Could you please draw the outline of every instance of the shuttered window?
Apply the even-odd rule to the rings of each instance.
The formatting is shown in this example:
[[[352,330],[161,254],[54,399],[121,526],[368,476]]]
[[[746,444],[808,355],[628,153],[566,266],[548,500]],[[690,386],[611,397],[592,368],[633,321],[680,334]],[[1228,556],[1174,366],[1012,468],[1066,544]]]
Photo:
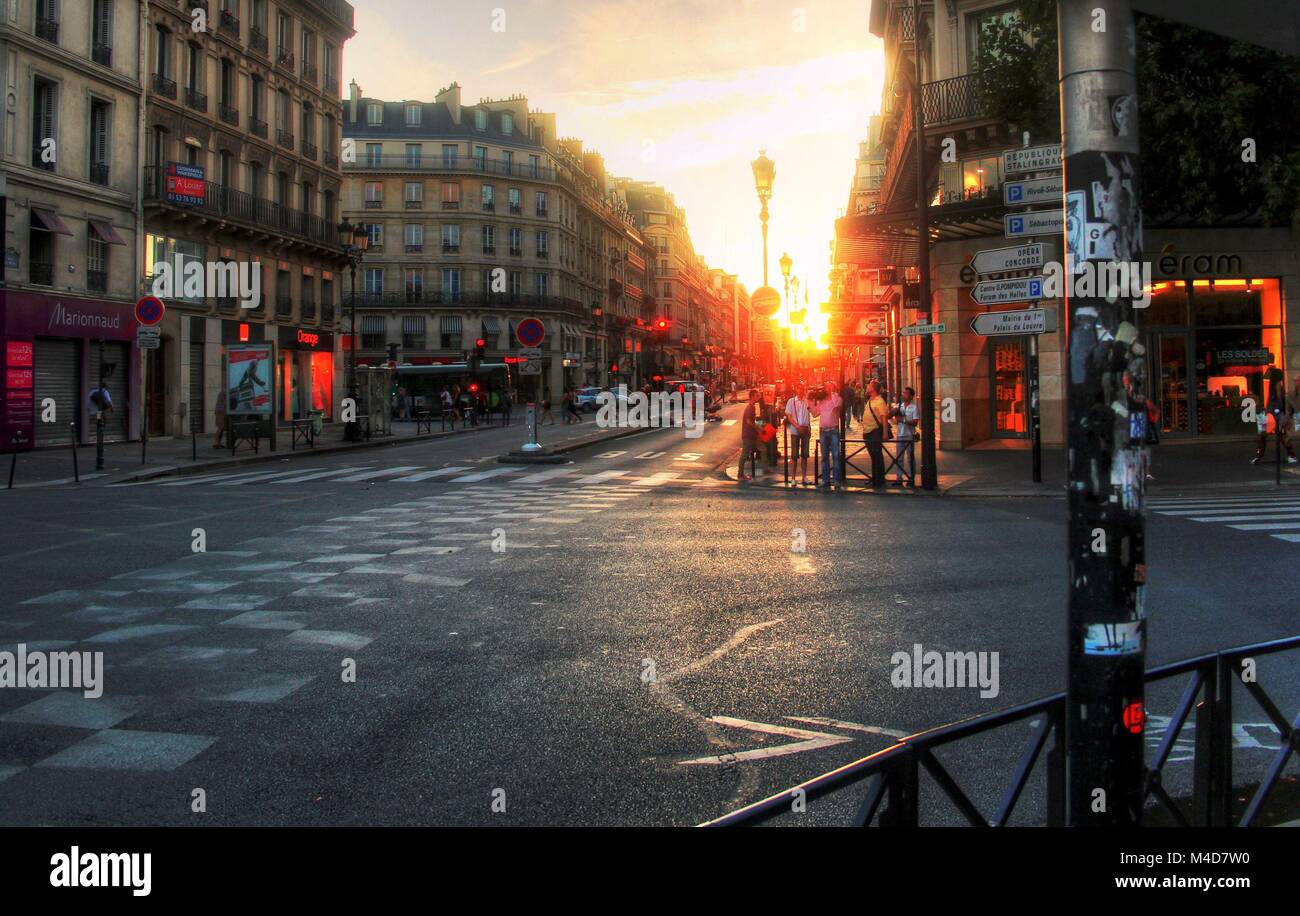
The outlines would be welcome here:
[[[34,394],[36,418],[35,438],[38,445],[66,444],[72,441],[72,423],[80,421],[80,404],[79,351],[78,342],[74,340],[38,338],[35,342]],[[46,398],[53,398],[55,407],[53,423],[42,422],[43,403]]]

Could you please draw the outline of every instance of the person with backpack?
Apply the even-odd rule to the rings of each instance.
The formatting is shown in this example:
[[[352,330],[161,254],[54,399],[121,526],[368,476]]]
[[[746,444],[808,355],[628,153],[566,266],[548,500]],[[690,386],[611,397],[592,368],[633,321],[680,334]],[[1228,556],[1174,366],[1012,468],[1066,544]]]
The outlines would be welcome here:
[[[1288,435],[1295,414],[1294,407],[1288,400],[1281,379],[1270,382],[1270,393],[1264,410],[1257,413],[1257,425],[1258,439],[1256,452],[1251,464],[1259,464],[1264,456],[1269,437],[1271,420],[1271,431],[1280,441],[1287,454],[1287,464],[1297,464],[1297,457]]]
[[[867,386],[862,423],[864,443],[870,455],[872,470],[871,476],[873,489],[882,489],[885,484],[883,444],[888,435],[888,422],[889,408],[883,397],[882,388],[879,381],[873,379]]]
[[[903,389],[902,399],[890,413],[890,418],[896,418],[898,422],[896,438],[898,453],[896,464],[896,484],[901,487],[904,483],[904,462],[909,466],[907,474],[910,484],[915,486],[916,461],[915,456],[915,443],[920,421],[918,406],[915,401],[915,390],[909,386]]]

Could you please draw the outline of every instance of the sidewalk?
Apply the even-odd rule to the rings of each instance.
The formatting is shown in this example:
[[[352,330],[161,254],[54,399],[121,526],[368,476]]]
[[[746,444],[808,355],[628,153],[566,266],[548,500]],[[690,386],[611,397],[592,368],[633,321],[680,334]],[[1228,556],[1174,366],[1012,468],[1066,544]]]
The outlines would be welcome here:
[[[278,433],[275,452],[264,438],[257,453],[243,444],[233,456],[228,448],[212,448],[212,434],[198,435],[197,440],[168,438],[149,439],[144,462],[140,442],[105,444],[105,470],[95,471],[95,446],[79,446],[76,459],[81,483],[102,485],[140,481],[162,476],[206,473],[230,467],[296,458],[307,459],[347,452],[397,446],[458,436],[473,435],[507,430],[498,419],[495,423],[443,431],[435,420],[432,433],[418,433],[415,422],[393,421],[393,435],[356,443],[345,442],[343,423],[327,424],[312,448],[300,443],[294,449],[290,431]],[[73,448],[69,445],[18,454],[15,467],[12,455],[0,455],[0,491],[7,487],[11,466],[14,470],[13,488],[60,486],[75,483]],[[553,452],[564,453],[598,442],[635,433],[641,429],[600,429],[591,421],[570,427],[548,425],[538,436]],[[517,412],[509,429],[517,433],[516,448],[526,435],[522,414]]]
[[[1066,497],[1067,462],[1065,449],[1044,449],[1042,453],[1042,484],[1032,483],[1031,449],[1027,440],[1005,440],[962,450],[941,450],[937,451],[938,493],[958,497]],[[1153,448],[1151,471],[1154,479],[1147,482],[1148,492],[1166,495],[1208,489],[1276,489],[1276,474],[1271,443],[1261,464],[1252,466],[1256,439],[1242,437],[1222,440],[1174,440]],[[777,474],[761,476],[743,486],[811,491],[812,487],[785,484],[782,464],[779,460]],[[1300,487],[1300,465],[1286,465],[1284,453],[1281,474],[1282,487]],[[726,464],[725,474],[730,480],[738,480],[738,450]],[[885,494],[910,495],[914,492],[893,485],[894,470],[890,470]],[[869,469],[869,458],[864,450],[853,459],[855,464]],[[850,445],[861,447],[861,434],[856,427],[849,434]],[[850,492],[861,492],[862,477],[855,482],[850,471]],[[934,495],[917,489],[915,495]],[[918,445],[918,484],[920,457]],[[811,477],[813,460],[809,459]]]

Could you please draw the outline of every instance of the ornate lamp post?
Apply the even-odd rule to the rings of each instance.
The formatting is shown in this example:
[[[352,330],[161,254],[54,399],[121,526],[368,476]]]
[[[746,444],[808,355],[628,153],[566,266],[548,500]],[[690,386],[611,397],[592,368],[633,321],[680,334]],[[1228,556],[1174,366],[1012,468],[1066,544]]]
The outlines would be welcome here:
[[[780,269],[784,280],[785,290],[785,299],[787,312],[788,308],[790,289],[790,284],[792,265],[792,260],[787,252],[783,254],[779,261]]]
[[[354,414],[352,419],[345,423],[345,440],[354,442],[360,440],[360,428],[355,418],[358,395],[356,373],[357,360],[356,356],[357,336],[356,313],[356,274],[369,243],[369,233],[362,225],[350,223],[345,217],[338,226],[339,240],[350,268],[350,328],[348,370],[348,396],[352,401]]]
[[[768,202],[771,198],[774,180],[775,170],[774,162],[765,156],[765,150],[760,150],[759,157],[750,164],[754,175],[756,191],[761,204],[761,211],[760,216],[762,228],[763,248],[763,285],[765,289],[768,285],[767,242],[769,212],[768,207]]]

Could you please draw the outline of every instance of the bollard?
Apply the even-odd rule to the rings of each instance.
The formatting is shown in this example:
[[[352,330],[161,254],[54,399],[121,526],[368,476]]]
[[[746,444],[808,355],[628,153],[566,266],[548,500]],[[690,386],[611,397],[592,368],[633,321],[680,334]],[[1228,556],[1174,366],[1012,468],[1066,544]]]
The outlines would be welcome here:
[[[104,413],[102,410],[97,413],[96,424],[96,470],[103,470],[104,466]]]
[[[1276,485],[1280,486],[1282,481],[1281,478],[1282,456],[1283,437],[1282,418],[1280,412],[1274,415],[1275,421],[1275,471]]]
[[[197,431],[192,427],[192,460],[197,462]]]
[[[77,448],[78,444],[78,431],[76,421],[70,424],[72,431],[72,439],[71,443],[74,468],[74,476],[75,482],[80,483],[79,477],[78,456]]]
[[[11,467],[9,476],[7,489],[12,489],[16,467],[17,455],[17,451],[14,451],[12,455]]]

